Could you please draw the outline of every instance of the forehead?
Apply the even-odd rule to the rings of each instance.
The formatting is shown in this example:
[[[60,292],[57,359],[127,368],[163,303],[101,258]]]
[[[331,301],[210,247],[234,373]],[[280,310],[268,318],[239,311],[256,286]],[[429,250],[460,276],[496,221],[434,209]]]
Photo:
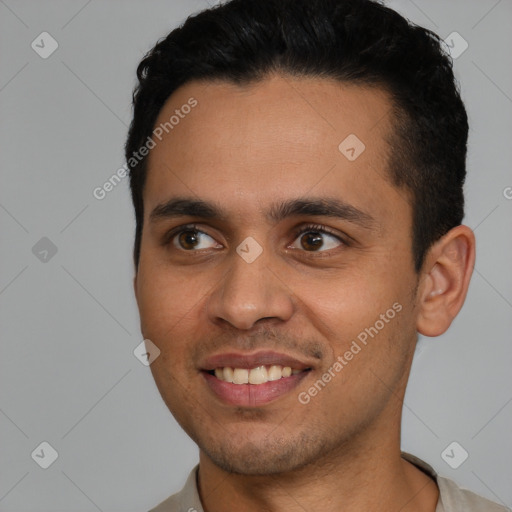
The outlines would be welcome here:
[[[371,206],[377,216],[383,214],[399,200],[405,201],[404,192],[393,187],[388,180],[386,165],[390,149],[386,139],[391,129],[390,115],[391,105],[385,92],[376,88],[365,88],[322,79],[289,77],[276,75],[252,84],[240,86],[225,82],[191,82],[177,90],[168,100],[159,114],[155,127],[168,125],[148,157],[148,173],[144,194],[146,216],[157,205],[173,196],[194,195],[206,200],[229,202],[237,213],[250,214],[251,207],[290,197],[318,196],[334,194],[356,206]],[[182,107],[188,104],[196,104],[192,109]],[[171,129],[168,122],[174,116]]]

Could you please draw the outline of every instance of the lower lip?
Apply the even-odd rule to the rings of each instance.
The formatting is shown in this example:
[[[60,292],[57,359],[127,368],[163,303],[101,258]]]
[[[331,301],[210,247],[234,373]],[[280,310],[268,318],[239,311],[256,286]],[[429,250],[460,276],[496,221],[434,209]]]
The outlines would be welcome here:
[[[288,393],[292,390],[297,387],[300,382],[310,371],[304,371],[275,381],[271,381],[261,384],[235,384],[220,380],[215,376],[203,371],[202,373],[207,383],[216,396],[226,403],[233,405],[245,407],[252,407],[266,404]]]

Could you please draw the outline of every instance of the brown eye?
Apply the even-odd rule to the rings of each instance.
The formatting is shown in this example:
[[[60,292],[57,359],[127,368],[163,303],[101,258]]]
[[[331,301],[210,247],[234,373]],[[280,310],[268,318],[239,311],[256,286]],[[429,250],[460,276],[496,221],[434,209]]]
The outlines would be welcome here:
[[[305,250],[309,251],[313,251],[318,249],[322,247],[324,243],[321,233],[310,232],[305,234],[300,237],[301,245]]]
[[[187,249],[193,249],[199,242],[198,236],[196,231],[185,231],[180,233],[178,237],[178,241],[182,248]]]
[[[203,249],[216,248],[220,245],[215,240],[204,232],[194,229],[187,229],[181,231],[174,236],[172,242],[175,247],[182,250],[191,251]]]
[[[290,247],[292,248],[299,249],[309,252],[322,252],[333,249],[345,244],[341,238],[331,233],[325,229],[321,229],[317,227],[306,227],[294,235],[297,237],[294,242]]]

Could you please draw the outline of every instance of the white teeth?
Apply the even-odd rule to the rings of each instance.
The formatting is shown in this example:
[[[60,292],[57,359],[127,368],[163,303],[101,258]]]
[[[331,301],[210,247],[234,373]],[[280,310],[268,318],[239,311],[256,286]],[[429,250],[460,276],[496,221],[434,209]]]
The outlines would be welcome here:
[[[268,373],[264,365],[250,370],[248,380],[250,384],[260,384],[264,383],[268,381]]]
[[[271,381],[279,380],[282,376],[282,367],[279,365],[272,365],[269,370],[268,373],[268,380]]]
[[[233,383],[236,384],[247,384],[249,381],[249,370],[245,369],[234,368],[234,372]]]
[[[270,367],[260,366],[250,369],[225,367],[221,368],[216,368],[214,372],[216,377],[220,380],[236,384],[252,384],[256,385],[289,377],[298,374],[302,370],[294,369],[288,366],[283,367],[280,365],[271,365]]]
[[[223,372],[223,378],[221,377],[217,377],[224,381],[232,383],[234,378],[234,373],[232,368],[228,367],[224,367]]]

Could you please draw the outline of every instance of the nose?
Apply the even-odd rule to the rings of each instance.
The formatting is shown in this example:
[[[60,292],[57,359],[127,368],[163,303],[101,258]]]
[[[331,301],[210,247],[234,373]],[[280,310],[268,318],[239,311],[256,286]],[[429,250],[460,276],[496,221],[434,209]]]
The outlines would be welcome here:
[[[271,258],[264,250],[262,255],[250,264],[235,252],[226,263],[229,267],[223,275],[222,279],[210,295],[208,303],[208,313],[211,321],[215,323],[227,322],[237,329],[244,330],[250,330],[260,319],[277,319],[283,321],[288,320],[293,314],[294,309],[293,294],[286,284],[280,277],[276,266],[272,264]]]

